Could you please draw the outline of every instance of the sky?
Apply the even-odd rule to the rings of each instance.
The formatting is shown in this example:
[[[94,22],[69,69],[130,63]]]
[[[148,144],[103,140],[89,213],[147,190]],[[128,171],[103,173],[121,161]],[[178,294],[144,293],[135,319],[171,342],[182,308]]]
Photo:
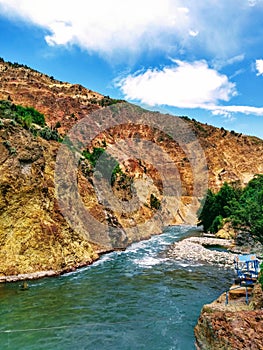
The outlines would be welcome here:
[[[0,56],[8,61],[20,63],[52,76],[59,80],[81,84],[88,88],[114,98],[120,98],[149,109],[181,116],[188,116],[201,122],[263,138],[263,0],[103,0],[0,0]]]

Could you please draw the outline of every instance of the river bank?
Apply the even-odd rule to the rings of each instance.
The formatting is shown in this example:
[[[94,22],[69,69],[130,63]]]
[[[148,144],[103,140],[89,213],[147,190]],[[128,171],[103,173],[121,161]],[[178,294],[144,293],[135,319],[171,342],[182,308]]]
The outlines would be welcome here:
[[[201,313],[194,330],[196,341],[196,348],[199,350],[222,349],[232,350],[239,349],[250,349],[252,350],[263,349],[263,292],[260,284],[256,284],[249,294],[249,303],[246,303],[245,296],[245,292],[227,299],[226,292],[222,294],[210,304],[205,304],[202,309]]]
[[[238,285],[233,284],[229,292],[226,285],[226,292],[223,293],[211,303],[203,306],[201,312],[194,330],[196,342],[195,345],[198,350],[223,349],[231,350],[238,349],[263,349],[263,292],[260,284],[257,283],[253,288],[249,288],[249,292],[245,287],[242,288]],[[234,270],[234,258],[239,254],[252,252],[248,245],[242,246],[236,246],[236,242],[231,239],[227,239],[217,238],[213,235],[203,235],[200,237],[189,237],[173,244],[168,253],[170,257],[186,263],[206,264],[207,266],[212,265],[224,268]],[[257,245],[255,252],[262,254],[262,249]],[[248,304],[246,301],[246,293],[248,293]],[[234,294],[231,292],[233,287]]]
[[[202,308],[201,312],[194,330],[196,342],[195,345],[197,350],[224,349],[230,350],[241,349],[263,349],[263,292],[260,284],[256,283],[254,287],[247,288],[234,284],[217,298],[209,304],[205,304]],[[179,242],[175,243],[169,252],[174,258],[208,265],[211,264],[223,267],[229,269],[234,269],[233,263],[235,256],[244,253],[252,253],[253,248],[236,246],[234,241],[229,239],[218,239],[213,237],[213,234],[208,237],[191,237]],[[221,248],[225,248],[228,252],[220,251],[211,251],[212,247]],[[257,245],[255,252],[260,252],[262,257],[262,252]]]
[[[65,267],[64,269],[58,270],[49,270],[39,271],[21,274],[13,275],[9,275],[5,276],[5,275],[0,276],[0,284],[2,283],[9,282],[13,282],[29,280],[35,280],[48,277],[57,277],[70,272],[73,272],[84,267],[91,265],[100,259],[100,257],[106,254],[113,252],[113,250],[101,250],[100,248],[100,250],[96,252],[97,256],[91,260],[91,259],[80,264],[76,264],[75,266]]]
[[[176,259],[180,261],[201,263],[202,264],[217,264],[221,266],[232,266],[233,264],[234,254],[227,252],[208,249],[206,248],[221,247],[228,249],[233,248],[234,244],[233,240],[215,238],[215,235],[208,235],[204,236],[200,230],[193,228],[189,231],[195,235],[183,239],[178,242],[174,243],[168,251],[169,258]],[[14,275],[0,276],[0,283],[21,281],[26,280],[34,280],[49,277],[56,277],[66,273],[73,272],[84,267],[91,265],[97,261],[106,254],[113,252],[113,250],[100,250],[96,252],[98,257],[81,263],[74,266],[66,267],[60,270],[50,270],[38,271]]]
[[[233,268],[234,257],[241,251],[236,249],[234,239],[228,239],[216,238],[216,236],[202,233],[199,229],[193,227],[190,231],[190,237],[187,237],[175,243],[168,249],[167,253],[168,257],[182,262],[189,263],[207,264],[209,265],[214,264],[223,267]],[[0,276],[0,283],[9,282],[14,282],[26,280],[34,280],[49,277],[56,277],[69,272],[73,272],[84,267],[91,265],[97,261],[106,254],[113,252],[113,250],[97,250],[97,257],[91,261],[90,259],[74,266],[66,267],[60,270],[50,270],[38,271],[14,275]]]
[[[234,269],[234,265],[233,263],[235,256],[241,253],[244,253],[243,247],[236,247],[234,239],[228,239],[218,238],[212,234],[205,234],[198,229],[193,227],[190,231],[190,236],[176,242],[171,245],[167,252],[168,258],[177,260],[182,263],[214,265],[227,268]],[[4,275],[0,276],[0,283],[21,281],[26,280],[34,280],[49,277],[56,277],[66,273],[73,272],[84,267],[91,265],[100,259],[101,257],[114,251],[115,250],[100,250],[96,252],[98,256],[92,260],[89,260],[75,266],[66,267],[60,270],[47,270],[7,276]],[[246,247],[246,253],[248,253],[248,248]]]

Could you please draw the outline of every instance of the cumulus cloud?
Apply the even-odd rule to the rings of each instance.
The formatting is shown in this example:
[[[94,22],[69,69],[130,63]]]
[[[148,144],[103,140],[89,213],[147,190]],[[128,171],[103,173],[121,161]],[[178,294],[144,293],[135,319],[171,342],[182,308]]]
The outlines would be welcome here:
[[[16,16],[47,29],[50,33],[45,37],[48,45],[66,45],[75,44],[85,49],[102,53],[109,53],[117,49],[136,50],[140,47],[153,45],[160,46],[164,44],[162,39],[173,34],[174,37],[188,35],[189,28],[188,17],[188,8],[181,6],[181,1],[177,0],[103,0],[37,0],[0,0],[0,12],[12,17]]]
[[[263,75],[263,59],[260,59],[256,60],[256,64],[255,62],[257,72],[257,76],[262,75]]]
[[[166,52],[172,49],[184,48],[193,49],[193,41],[198,43],[197,47],[222,57],[226,57],[237,53],[246,33],[246,29],[244,25],[247,16],[251,15],[251,10],[260,1],[254,0],[245,1],[241,0],[222,0],[218,1],[204,0],[200,1],[190,0],[102,0],[0,0],[0,13],[15,19],[19,18],[44,28],[47,32],[45,39],[49,45],[77,45],[84,49],[105,54],[119,53],[120,50],[127,52],[140,51],[147,49],[161,49]]]
[[[221,74],[215,70],[209,67],[206,61],[196,61],[191,63],[175,60],[175,65],[161,69],[149,69],[143,72],[128,76],[120,80],[117,85],[123,93],[126,99],[143,103],[153,106],[160,105],[165,105],[174,106],[182,108],[210,108],[209,106],[215,105],[220,101],[227,101],[236,94],[235,84],[229,81],[226,75]]]
[[[263,116],[263,107],[258,107],[242,105],[226,105],[237,93],[236,85],[230,81],[227,76],[208,66],[207,61],[196,61],[192,63],[174,60],[175,65],[159,69],[151,69],[131,75],[131,74],[118,80],[116,84],[121,90],[127,100],[133,101],[152,106],[160,106],[164,105],[181,108],[199,108],[211,111],[213,115],[220,115],[233,119],[234,114],[241,113],[241,114]]]

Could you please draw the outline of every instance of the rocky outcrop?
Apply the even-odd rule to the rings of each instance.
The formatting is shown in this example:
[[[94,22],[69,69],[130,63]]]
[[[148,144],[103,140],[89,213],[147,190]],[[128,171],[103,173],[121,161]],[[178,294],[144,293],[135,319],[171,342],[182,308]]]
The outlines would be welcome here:
[[[216,233],[216,237],[224,239],[235,239],[235,238],[237,234],[236,230],[234,230],[230,222],[226,222],[223,227],[217,231],[219,232]]]
[[[230,300],[228,305],[225,305],[226,298],[225,293],[212,303],[204,306],[197,324],[195,328],[196,346],[198,350],[212,350],[210,349],[233,350],[239,349],[256,350],[263,349],[263,312],[262,308],[263,304],[263,295],[261,287],[258,283],[254,288],[252,296],[248,305],[244,302],[244,298],[237,300]]]
[[[202,319],[199,324],[198,328],[196,328],[197,344],[197,349],[212,350],[210,349],[224,350],[237,349],[258,350],[263,348],[263,330],[262,326],[263,322],[263,314],[261,310],[257,310],[253,311],[239,311],[234,313],[232,312],[218,312],[211,314],[204,314]]]
[[[220,230],[216,233],[215,232],[215,237],[219,238],[220,239],[230,239],[234,240],[235,244],[235,246],[232,250],[239,254],[255,254],[259,257],[263,256],[262,255],[263,249],[263,245],[258,241],[248,232],[233,227],[231,223],[232,222],[226,222]]]

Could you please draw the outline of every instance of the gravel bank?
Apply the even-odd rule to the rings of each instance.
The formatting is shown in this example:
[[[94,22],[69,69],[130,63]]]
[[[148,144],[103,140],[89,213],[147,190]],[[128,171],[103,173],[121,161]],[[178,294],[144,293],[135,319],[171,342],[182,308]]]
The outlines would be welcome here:
[[[191,237],[175,243],[168,252],[168,256],[176,259],[181,260],[187,263],[192,262],[203,264],[217,264],[224,267],[229,267],[234,268],[233,260],[236,254],[230,252],[213,250],[208,248],[214,246],[218,246],[225,247],[227,250],[233,246],[233,241],[231,240],[220,239],[209,237]]]

